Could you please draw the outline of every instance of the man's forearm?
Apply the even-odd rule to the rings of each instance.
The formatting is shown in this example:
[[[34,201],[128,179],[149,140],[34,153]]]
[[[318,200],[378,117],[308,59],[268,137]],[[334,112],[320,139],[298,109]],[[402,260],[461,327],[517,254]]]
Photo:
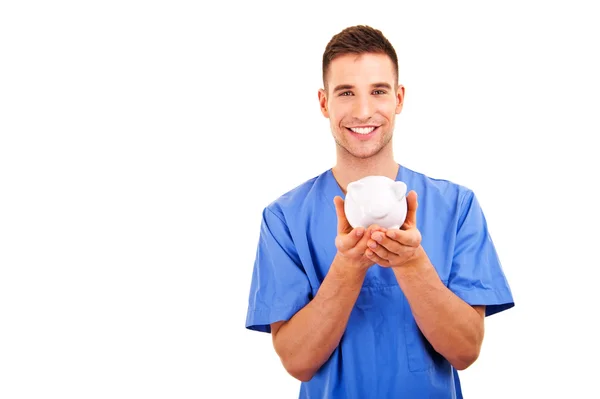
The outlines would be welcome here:
[[[420,254],[407,265],[393,269],[400,287],[407,298],[417,324],[424,335],[436,351],[446,358],[456,369],[464,369],[471,365],[478,357],[484,333],[482,316],[475,309],[453,293],[444,285],[423,249],[419,248]]]
[[[367,271],[358,271],[346,265],[336,257],[322,283],[317,294],[309,304],[299,311],[288,321],[282,324],[274,337],[274,343],[275,349],[287,371],[296,378],[303,381],[310,380],[315,373],[327,360],[338,345],[347,325],[348,320],[361,288]]]

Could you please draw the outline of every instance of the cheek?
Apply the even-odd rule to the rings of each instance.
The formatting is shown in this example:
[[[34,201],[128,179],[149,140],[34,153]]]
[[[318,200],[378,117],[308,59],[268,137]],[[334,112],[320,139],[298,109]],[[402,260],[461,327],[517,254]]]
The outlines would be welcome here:
[[[344,120],[346,114],[343,109],[338,106],[329,109],[329,116],[331,123],[337,126],[338,125]]]
[[[394,102],[388,102],[390,101],[380,104],[380,105],[379,109],[381,113],[387,116],[392,116],[395,114],[396,108],[396,103]]]

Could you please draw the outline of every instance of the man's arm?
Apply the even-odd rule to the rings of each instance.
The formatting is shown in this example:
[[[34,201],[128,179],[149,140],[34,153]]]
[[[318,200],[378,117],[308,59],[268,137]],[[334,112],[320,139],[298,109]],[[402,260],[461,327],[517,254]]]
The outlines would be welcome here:
[[[359,227],[353,230],[345,216],[343,199],[336,195],[334,202],[337,218],[337,235],[335,241],[337,253],[326,276],[323,280],[316,295],[310,302],[287,321],[272,323],[271,327],[274,347],[288,373],[302,381],[308,381],[328,359],[338,345],[345,330],[353,307],[359,294],[367,271],[374,263],[364,255],[373,228],[366,229]]]
[[[393,270],[397,280],[409,303],[415,320],[421,331],[436,351],[446,358],[456,369],[461,370],[465,369],[475,362],[479,355],[484,335],[484,320],[485,306],[479,306],[473,307],[465,302],[446,287],[441,280],[422,247],[421,246],[416,257],[401,267],[394,267]]]
[[[408,301],[415,319],[421,331],[436,351],[446,358],[455,368],[461,370],[467,368],[478,358],[484,335],[484,307],[472,307],[447,288],[442,282],[421,245],[421,234],[417,228],[416,213],[418,205],[416,192],[412,191],[407,195],[407,216],[405,222],[400,230],[374,229],[365,254],[370,259],[384,267],[391,267],[402,290]]]
[[[288,373],[302,381],[308,381],[328,359],[339,343],[344,332],[351,312],[360,291],[366,274],[366,270],[362,271],[344,264],[342,259],[336,257],[317,294],[312,301],[294,315],[290,320],[283,322],[276,322],[271,325],[274,347]]]

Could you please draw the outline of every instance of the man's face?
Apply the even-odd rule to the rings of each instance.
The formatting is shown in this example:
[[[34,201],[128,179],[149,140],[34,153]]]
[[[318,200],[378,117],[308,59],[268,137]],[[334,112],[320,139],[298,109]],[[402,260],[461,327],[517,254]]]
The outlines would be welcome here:
[[[325,117],[329,118],[332,132],[337,145],[354,157],[363,159],[374,156],[390,143],[394,128],[395,115],[400,113],[403,105],[404,87],[397,85],[392,61],[386,54],[369,54],[358,55],[352,54],[340,56],[331,62],[327,76],[327,89],[319,91],[319,99],[322,113]]]

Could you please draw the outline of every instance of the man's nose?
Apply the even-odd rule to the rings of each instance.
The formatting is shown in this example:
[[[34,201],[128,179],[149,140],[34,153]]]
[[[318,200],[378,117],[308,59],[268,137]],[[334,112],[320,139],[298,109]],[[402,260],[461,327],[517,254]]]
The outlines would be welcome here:
[[[365,121],[369,119],[372,115],[373,111],[373,105],[370,100],[368,96],[366,97],[357,97],[353,109],[353,117],[360,120]]]

